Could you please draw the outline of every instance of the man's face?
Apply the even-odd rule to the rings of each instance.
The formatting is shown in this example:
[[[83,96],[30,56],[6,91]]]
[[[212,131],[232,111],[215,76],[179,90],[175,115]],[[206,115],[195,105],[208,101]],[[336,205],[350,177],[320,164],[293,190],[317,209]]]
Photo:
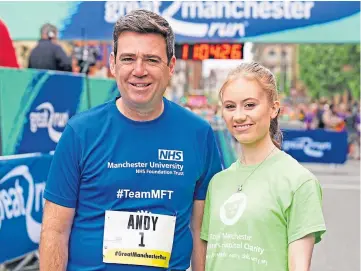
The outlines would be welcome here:
[[[175,57],[173,56],[168,66],[167,64],[168,60],[166,50],[166,43],[164,38],[159,34],[152,34],[154,33],[145,34],[127,31],[122,33],[118,39],[116,60],[113,52],[110,57],[110,68],[113,75],[116,79],[123,101],[128,107],[143,109],[151,109],[162,105],[162,98],[171,77],[174,71],[175,63]]]

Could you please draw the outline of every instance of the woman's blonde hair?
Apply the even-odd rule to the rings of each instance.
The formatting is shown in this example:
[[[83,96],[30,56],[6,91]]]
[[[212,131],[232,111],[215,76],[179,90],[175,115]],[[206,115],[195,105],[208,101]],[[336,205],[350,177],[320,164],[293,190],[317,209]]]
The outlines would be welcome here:
[[[222,86],[219,93],[219,97],[222,102],[223,92],[228,85],[235,80],[240,77],[242,77],[248,80],[255,80],[261,87],[266,93],[270,103],[273,104],[274,101],[278,100],[278,96],[277,85],[275,77],[271,71],[257,62],[244,62],[231,71],[228,75],[226,80]],[[269,131],[273,142],[280,150],[281,148],[283,136],[278,123],[278,119],[279,111],[277,116],[271,120],[270,127]]]

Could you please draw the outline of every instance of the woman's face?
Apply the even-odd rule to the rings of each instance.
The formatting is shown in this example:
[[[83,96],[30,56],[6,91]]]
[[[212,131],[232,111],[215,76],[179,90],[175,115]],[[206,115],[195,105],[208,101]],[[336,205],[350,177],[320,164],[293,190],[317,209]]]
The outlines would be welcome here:
[[[236,138],[239,143],[249,145],[254,144],[264,139],[269,136],[269,131],[271,119],[276,117],[279,109],[279,102],[276,101],[271,104],[267,95],[267,94],[255,80],[249,80],[242,77],[239,78],[230,82],[223,91],[222,100],[222,114],[228,129],[232,135]]]

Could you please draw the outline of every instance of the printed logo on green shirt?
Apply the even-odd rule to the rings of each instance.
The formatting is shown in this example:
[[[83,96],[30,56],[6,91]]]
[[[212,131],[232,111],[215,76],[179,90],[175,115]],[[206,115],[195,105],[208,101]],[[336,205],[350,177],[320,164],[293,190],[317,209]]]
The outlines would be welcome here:
[[[230,198],[226,200],[220,208],[220,218],[223,223],[228,226],[233,225],[240,219],[246,208],[247,204],[247,196],[242,192],[238,192],[234,194],[232,194]]]

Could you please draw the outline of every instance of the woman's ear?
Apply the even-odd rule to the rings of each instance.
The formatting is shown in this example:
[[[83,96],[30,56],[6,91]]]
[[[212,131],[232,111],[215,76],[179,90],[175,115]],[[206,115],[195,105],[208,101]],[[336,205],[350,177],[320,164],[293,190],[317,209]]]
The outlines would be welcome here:
[[[277,117],[280,112],[280,103],[278,100],[273,102],[271,117],[273,119]]]

